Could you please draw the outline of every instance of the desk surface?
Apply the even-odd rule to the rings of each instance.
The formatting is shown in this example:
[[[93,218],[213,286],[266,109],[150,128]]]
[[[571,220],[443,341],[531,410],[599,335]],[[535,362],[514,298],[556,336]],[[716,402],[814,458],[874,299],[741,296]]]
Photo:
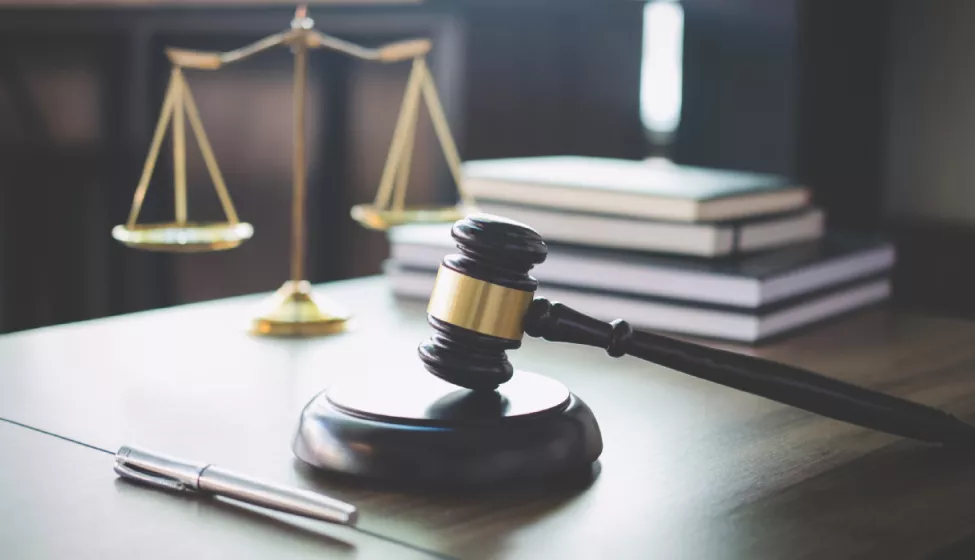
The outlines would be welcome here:
[[[374,370],[391,372],[414,361],[416,344],[429,334],[421,303],[395,302],[380,278],[333,284],[320,290],[356,311],[353,332],[312,341],[253,338],[243,330],[258,298],[247,297],[0,336],[0,415],[113,450],[127,443],[327,493],[360,506],[362,528],[461,558],[609,557],[614,558],[778,558],[913,557],[937,553],[968,556],[975,548],[975,458],[827,420],[633,359],[614,360],[597,350],[530,340],[509,355],[516,367],[555,376],[588,402],[600,422],[606,447],[593,480],[585,486],[544,485],[483,493],[434,493],[375,487],[314,472],[295,461],[289,447],[300,408],[334,378]],[[129,558],[212,557],[259,558],[424,556],[350,530],[129,485],[114,478],[110,456],[8,425],[0,425],[0,547],[5,558]],[[746,350],[940,407],[975,421],[975,323],[904,315],[875,308],[766,347]]]

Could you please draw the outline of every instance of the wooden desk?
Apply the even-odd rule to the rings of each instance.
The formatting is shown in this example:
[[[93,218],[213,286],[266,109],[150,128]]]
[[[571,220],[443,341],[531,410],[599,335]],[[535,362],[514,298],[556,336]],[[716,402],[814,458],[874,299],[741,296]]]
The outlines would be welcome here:
[[[447,555],[465,558],[805,558],[970,556],[975,548],[975,458],[841,424],[631,359],[613,360],[598,351],[531,340],[510,355],[516,366],[558,377],[590,404],[601,424],[606,447],[595,478],[586,488],[548,485],[487,493],[435,493],[378,488],[313,472],[296,462],[289,447],[299,409],[332,379],[376,368],[392,371],[415,358],[415,347],[428,333],[421,303],[394,302],[380,278],[328,285],[323,292],[348,304],[358,315],[354,333],[312,341],[251,338],[243,329],[257,297],[240,298],[8,335],[0,338],[0,415],[111,449],[128,443],[335,495],[361,507],[361,526]],[[409,557],[416,552],[338,527],[297,521],[129,485],[114,478],[109,456],[7,425],[0,425],[0,555],[6,557],[168,558],[225,555],[241,558],[344,557]],[[975,324],[870,310],[754,352],[938,406],[975,421]]]

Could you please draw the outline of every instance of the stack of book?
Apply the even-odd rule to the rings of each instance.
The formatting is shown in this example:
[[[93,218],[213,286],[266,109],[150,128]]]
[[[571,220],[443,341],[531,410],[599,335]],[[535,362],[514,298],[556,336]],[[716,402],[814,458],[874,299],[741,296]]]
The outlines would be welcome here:
[[[751,343],[758,342],[887,299],[892,291],[888,275],[896,256],[892,245],[881,238],[824,230],[824,212],[811,204],[809,190],[777,176],[624,160],[578,157],[541,157],[467,162],[464,167],[465,184],[478,201],[479,210],[525,223],[540,232],[550,248],[548,258],[531,273],[540,283],[538,295],[563,302],[583,312],[605,320],[622,318],[639,328]],[[414,225],[389,230],[391,254],[384,267],[395,294],[403,297],[428,299],[441,259],[455,249],[448,225]]]

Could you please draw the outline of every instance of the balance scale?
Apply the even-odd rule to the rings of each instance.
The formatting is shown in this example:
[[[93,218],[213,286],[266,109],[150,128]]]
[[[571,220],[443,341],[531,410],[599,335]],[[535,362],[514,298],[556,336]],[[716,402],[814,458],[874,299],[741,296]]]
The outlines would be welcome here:
[[[289,46],[294,56],[293,102],[293,188],[290,278],[272,295],[250,328],[254,334],[276,336],[315,336],[343,332],[351,315],[339,306],[314,295],[304,275],[305,249],[305,204],[307,188],[305,142],[305,98],[308,49],[328,48],[365,61],[392,63],[413,60],[411,70],[379,186],[373,203],[353,206],[350,215],[365,228],[383,231],[402,224],[454,222],[475,211],[475,199],[464,189],[459,155],[425,59],[432,46],[428,39],[407,40],[375,48],[363,47],[318,31],[304,6],[299,6],[289,29],[227,53],[166,48],[172,69],[163,104],[126,223],[113,228],[112,237],[127,246],[138,249],[178,253],[194,253],[234,249],[253,235],[252,224],[240,221],[203,126],[198,109],[185,76],[185,70],[215,71],[274,47]],[[404,207],[421,96],[424,101],[460,197],[456,206],[420,208]],[[193,222],[188,220],[185,125],[188,119],[226,219],[220,222]],[[175,221],[139,224],[138,220],[165,134],[172,127],[175,209]]]

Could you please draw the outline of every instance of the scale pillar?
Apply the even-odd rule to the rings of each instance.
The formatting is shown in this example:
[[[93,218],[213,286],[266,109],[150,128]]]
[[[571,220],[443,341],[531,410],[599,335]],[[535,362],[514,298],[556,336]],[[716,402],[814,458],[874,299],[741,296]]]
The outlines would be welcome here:
[[[267,301],[263,310],[253,321],[252,332],[257,335],[278,336],[318,336],[338,333],[345,330],[349,315],[331,302],[314,296],[310,283],[305,279],[306,237],[305,221],[307,190],[307,171],[305,137],[305,99],[307,68],[308,38],[314,22],[307,16],[305,8],[300,7],[291,25],[292,29],[291,43],[294,56],[293,99],[293,145],[292,174],[293,186],[291,252],[291,279],[283,284]]]

